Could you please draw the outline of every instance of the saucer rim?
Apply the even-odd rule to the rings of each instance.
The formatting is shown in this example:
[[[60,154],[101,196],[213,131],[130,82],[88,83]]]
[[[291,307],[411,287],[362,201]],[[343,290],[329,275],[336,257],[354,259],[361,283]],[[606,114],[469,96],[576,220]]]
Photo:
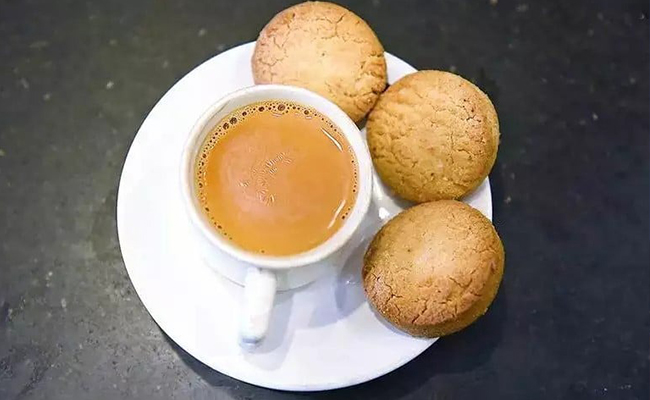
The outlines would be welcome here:
[[[340,379],[316,384],[311,383],[303,384],[285,384],[268,380],[258,374],[243,374],[238,371],[231,371],[227,368],[216,368],[208,363],[210,358],[198,351],[191,343],[179,343],[170,332],[171,330],[164,327],[165,316],[156,314],[155,307],[150,307],[145,299],[148,289],[144,288],[143,282],[133,279],[134,274],[128,266],[137,262],[124,252],[124,238],[128,235],[124,233],[126,223],[120,216],[124,214],[124,203],[126,196],[121,194],[123,181],[128,172],[133,159],[132,155],[142,144],[143,138],[140,134],[147,121],[151,118],[155,110],[176,87],[194,71],[217,58],[236,51],[252,51],[255,42],[248,42],[232,48],[214,56],[198,65],[177,81],[161,97],[151,109],[139,128],[129,148],[120,176],[120,181],[117,194],[117,206],[116,213],[118,240],[124,263],[125,268],[138,297],[151,317],[165,334],[175,343],[194,358],[209,368],[237,380],[256,386],[285,391],[301,391],[308,392],[329,390],[347,387],[367,382],[387,374],[401,367],[421,354],[436,342],[438,338],[428,339],[414,338],[414,340],[421,340],[422,344],[420,348],[410,353],[406,353],[397,361],[380,368],[369,368],[366,372],[344,380]],[[387,64],[396,63],[403,64],[399,67],[409,71],[404,75],[418,71],[404,61],[386,51]],[[489,182],[489,178],[486,178],[489,202],[489,218],[492,219],[493,204]]]

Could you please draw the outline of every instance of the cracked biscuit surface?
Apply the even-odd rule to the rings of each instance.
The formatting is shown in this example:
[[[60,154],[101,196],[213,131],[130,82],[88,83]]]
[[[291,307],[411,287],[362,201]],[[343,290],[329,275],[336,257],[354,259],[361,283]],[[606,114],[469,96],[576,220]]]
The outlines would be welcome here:
[[[503,274],[505,256],[503,246],[491,222],[478,211],[461,202],[452,199],[419,204],[401,213],[391,220],[376,234],[365,255],[362,276],[364,287],[368,300],[381,315],[398,328],[415,336],[436,337],[449,334],[464,328],[484,314],[495,296]]]
[[[420,71],[401,78],[381,95],[367,122],[367,140],[374,164],[383,181],[401,197],[417,203],[442,199],[456,199],[474,191],[487,176],[495,162],[499,140],[499,129],[496,111],[488,97],[475,85],[459,76],[444,71]]]
[[[364,20],[345,8],[328,2],[306,2],[291,7],[277,14],[262,30],[257,41],[252,59],[252,66],[255,83],[260,84],[274,83],[292,85],[307,88],[331,100],[347,113],[355,122],[361,120],[375,104],[379,95],[386,86],[387,73],[383,47],[372,30]]]

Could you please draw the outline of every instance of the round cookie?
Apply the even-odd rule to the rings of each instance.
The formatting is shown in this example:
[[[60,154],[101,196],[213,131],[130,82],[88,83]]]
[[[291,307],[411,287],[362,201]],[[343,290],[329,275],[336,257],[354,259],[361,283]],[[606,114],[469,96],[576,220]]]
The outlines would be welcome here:
[[[391,86],[380,97],[367,122],[367,138],[373,162],[382,180],[401,197],[417,203],[442,199],[456,199],[473,191],[487,176],[495,162],[499,140],[499,130],[497,114],[489,98],[475,85],[459,76],[444,71],[420,71],[404,77]]]
[[[256,84],[285,84],[307,88],[327,98],[339,106],[355,121],[361,120],[375,104],[380,93],[385,89],[387,76],[383,47],[374,33],[364,20],[345,8],[328,2],[306,2],[291,7],[277,14],[262,30],[257,41],[252,59],[252,65],[254,80]]]
[[[396,327],[415,336],[436,337],[453,333],[469,325],[485,312],[495,296],[503,274],[505,254],[502,244],[490,221],[478,211],[460,201],[444,200],[417,205],[401,213],[389,222],[376,234],[365,255],[362,276],[367,298],[374,308]]]

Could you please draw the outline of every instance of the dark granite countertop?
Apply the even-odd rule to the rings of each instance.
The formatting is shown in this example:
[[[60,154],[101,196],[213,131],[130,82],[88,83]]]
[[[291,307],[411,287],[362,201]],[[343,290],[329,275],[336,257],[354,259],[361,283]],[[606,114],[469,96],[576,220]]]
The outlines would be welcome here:
[[[0,399],[282,399],[286,398],[505,399],[648,399],[649,309],[649,18],[647,1],[395,1],[381,0],[345,2],[373,26],[387,49],[419,67],[452,70],[478,83],[492,98],[500,114],[502,145],[491,178],[494,191],[494,220],[507,249],[506,275],[491,312],[465,331],[441,340],[411,363],[370,383],[337,391],[307,394],[276,392],[241,383],[205,367],[169,340],[151,319],[132,288],[121,258],[116,232],[116,190],[126,151],[145,115],[168,88],[192,68],[221,51],[253,39],[266,21],[289,1],[98,1],[0,0]]]

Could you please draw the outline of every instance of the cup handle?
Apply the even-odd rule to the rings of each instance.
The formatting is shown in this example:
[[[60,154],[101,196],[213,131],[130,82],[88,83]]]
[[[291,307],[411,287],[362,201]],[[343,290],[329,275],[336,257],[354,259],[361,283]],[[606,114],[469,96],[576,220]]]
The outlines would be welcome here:
[[[250,267],[246,273],[244,284],[244,310],[239,334],[241,343],[246,346],[256,346],[263,340],[266,335],[268,329],[270,317],[273,306],[277,283],[276,274],[271,271],[254,267]]]

